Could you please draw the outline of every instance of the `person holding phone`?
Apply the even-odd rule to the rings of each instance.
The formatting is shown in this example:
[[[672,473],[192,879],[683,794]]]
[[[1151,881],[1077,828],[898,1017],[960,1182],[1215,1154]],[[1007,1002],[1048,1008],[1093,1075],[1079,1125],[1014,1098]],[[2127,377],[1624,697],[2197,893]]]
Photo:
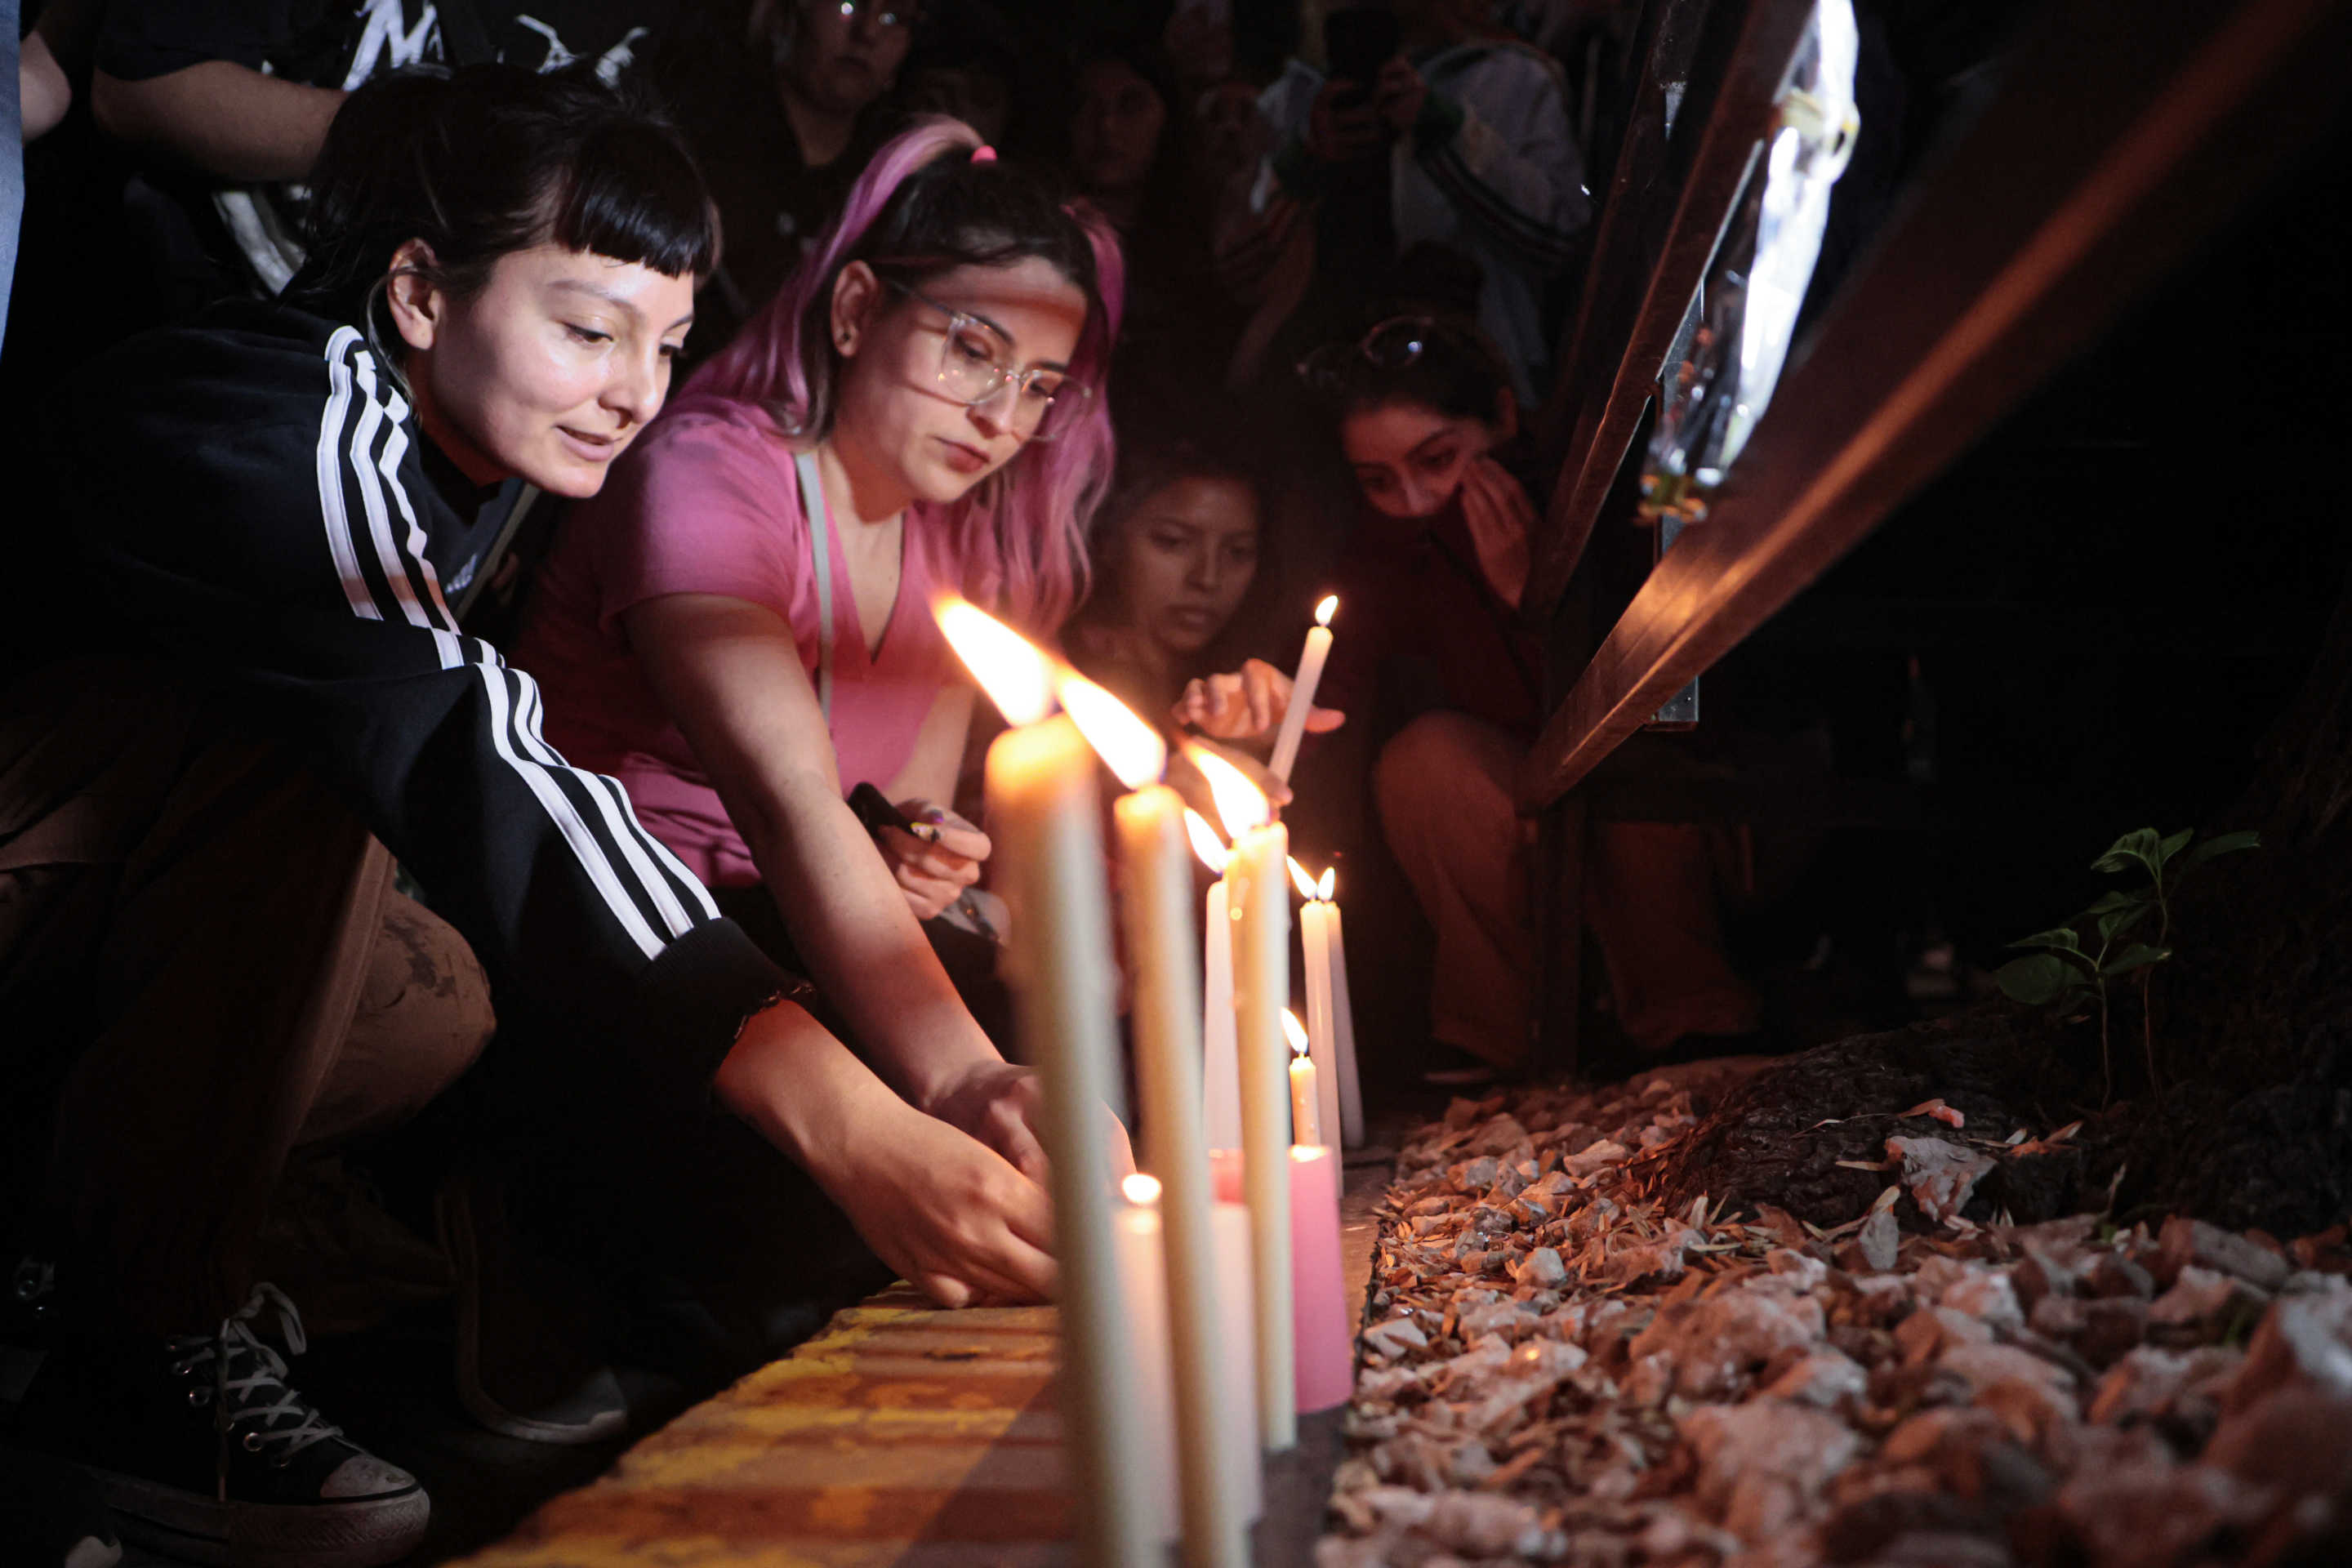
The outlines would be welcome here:
[[[1269,166],[1287,194],[1304,202],[1329,195],[1344,202],[1368,163],[1386,178],[1377,195],[1392,257],[1433,245],[1457,250],[1476,264],[1482,279],[1476,313],[1480,326],[1503,351],[1516,393],[1530,407],[1548,386],[1551,342],[1546,299],[1593,212],[1580,154],[1570,128],[1565,81],[1556,62],[1506,33],[1494,20],[1491,0],[1398,0],[1397,5],[1359,4],[1334,9],[1325,19],[1328,75],[1295,60],[1260,100],[1278,136]]]

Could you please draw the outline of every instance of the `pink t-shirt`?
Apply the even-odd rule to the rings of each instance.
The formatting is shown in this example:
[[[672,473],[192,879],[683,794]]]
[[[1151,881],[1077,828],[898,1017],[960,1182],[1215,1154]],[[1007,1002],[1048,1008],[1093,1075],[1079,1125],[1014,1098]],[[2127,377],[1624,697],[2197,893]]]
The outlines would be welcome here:
[[[756,886],[761,878],[708,775],[646,684],[618,621],[635,604],[673,593],[720,594],[768,607],[792,627],[804,671],[815,684],[820,648],[811,533],[801,501],[793,453],[761,411],[745,405],[705,400],[658,421],[618,463],[599,496],[572,508],[544,569],[515,660],[544,688],[546,735],[572,764],[620,778],[646,826],[709,886]],[[866,781],[886,788],[909,761],[921,722],[958,668],[929,610],[936,591],[961,588],[966,575],[919,508],[904,523],[900,584],[876,657],[868,657],[837,527],[829,531],[835,628],[831,733],[844,793]]]

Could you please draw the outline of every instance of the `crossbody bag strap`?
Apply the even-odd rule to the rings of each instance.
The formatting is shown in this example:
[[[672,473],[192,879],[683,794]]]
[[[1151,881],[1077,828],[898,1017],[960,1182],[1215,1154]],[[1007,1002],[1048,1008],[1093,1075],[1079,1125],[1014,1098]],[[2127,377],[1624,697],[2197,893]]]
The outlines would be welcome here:
[[[816,689],[822,713],[829,728],[832,712],[835,633],[828,512],[814,454],[803,451],[794,457],[803,510],[808,523],[820,626]]]

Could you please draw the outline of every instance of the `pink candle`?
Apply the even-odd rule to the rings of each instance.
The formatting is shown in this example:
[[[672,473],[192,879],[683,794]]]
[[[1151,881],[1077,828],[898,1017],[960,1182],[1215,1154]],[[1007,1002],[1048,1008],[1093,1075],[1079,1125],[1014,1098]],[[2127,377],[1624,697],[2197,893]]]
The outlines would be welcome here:
[[[1296,1405],[1302,1415],[1335,1408],[1346,1404],[1352,1391],[1352,1315],[1347,1301],[1339,1229],[1339,1163],[1333,1148],[1294,1144],[1288,1151]],[[1243,1193],[1243,1153],[1237,1150],[1216,1150],[1210,1152],[1219,1203],[1238,1202]]]

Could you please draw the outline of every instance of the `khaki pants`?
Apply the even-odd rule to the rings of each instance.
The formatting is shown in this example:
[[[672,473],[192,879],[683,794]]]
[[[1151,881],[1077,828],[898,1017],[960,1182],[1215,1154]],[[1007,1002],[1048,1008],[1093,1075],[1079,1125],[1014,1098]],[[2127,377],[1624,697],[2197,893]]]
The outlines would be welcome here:
[[[1499,729],[1462,714],[1439,710],[1418,717],[1386,744],[1374,765],[1374,792],[1384,836],[1437,934],[1430,1032],[1438,1039],[1503,1067],[1514,1067],[1527,1056],[1536,956],[1528,888],[1530,825],[1517,813],[1513,786],[1523,747]],[[1583,910],[1602,952],[1621,1026],[1637,1049],[1662,1049],[1686,1034],[1737,1035],[1756,1026],[1759,1000],[1730,968],[1722,949],[1705,828],[1675,823],[1601,823],[1591,833]]]
[[[112,1304],[126,1329],[172,1334],[215,1324],[249,1293],[256,1238],[289,1153],[331,1145],[396,1125],[440,1092],[476,1058],[493,1027],[487,984],[472,952],[447,924],[392,889],[392,858],[292,750],[230,707],[149,666],[89,664],[50,668],[0,696],[0,1080],[9,1084],[10,1198],[20,1207],[29,1190],[39,1242],[58,1248],[93,1299]]]

